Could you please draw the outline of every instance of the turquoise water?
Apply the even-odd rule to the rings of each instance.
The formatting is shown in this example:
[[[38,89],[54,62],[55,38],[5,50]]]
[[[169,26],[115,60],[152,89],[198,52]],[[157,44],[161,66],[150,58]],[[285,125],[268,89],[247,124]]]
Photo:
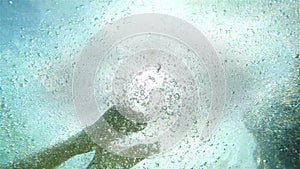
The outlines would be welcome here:
[[[88,39],[107,24],[128,15],[150,12],[167,14],[179,17],[191,23],[204,33],[215,49],[221,61],[226,73],[226,102],[222,119],[209,142],[199,144],[199,135],[197,126],[191,130],[187,138],[169,152],[146,159],[137,164],[134,168],[260,168],[268,167],[295,168],[299,165],[299,85],[299,61],[296,57],[300,52],[300,1],[283,2],[277,1],[263,2],[229,1],[216,2],[191,0],[159,1],[55,1],[12,1],[1,0],[0,5],[0,105],[0,164],[5,164],[14,159],[21,159],[32,153],[51,146],[68,138],[81,130],[76,116],[72,98],[72,76],[75,62]],[[88,154],[79,156],[65,164],[60,168],[82,168],[88,164],[93,156],[93,151]]]

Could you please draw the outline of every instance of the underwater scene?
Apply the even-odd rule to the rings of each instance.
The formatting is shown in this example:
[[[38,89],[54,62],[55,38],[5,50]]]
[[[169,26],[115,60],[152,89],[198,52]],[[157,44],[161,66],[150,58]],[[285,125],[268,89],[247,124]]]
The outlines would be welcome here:
[[[217,0],[87,0],[0,0],[0,169],[54,168],[63,169],[105,168],[114,169],[126,168],[143,169],[159,168],[165,169],[300,169],[300,0],[279,1]]]

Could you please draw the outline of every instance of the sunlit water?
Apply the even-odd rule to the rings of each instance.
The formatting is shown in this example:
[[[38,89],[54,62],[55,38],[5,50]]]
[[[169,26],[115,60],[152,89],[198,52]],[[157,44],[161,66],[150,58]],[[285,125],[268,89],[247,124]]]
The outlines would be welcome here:
[[[1,97],[0,120],[0,163],[3,164],[15,158],[21,158],[27,155],[66,139],[80,130],[73,105],[71,87],[74,64],[87,40],[107,24],[120,18],[134,14],[150,12],[169,14],[186,20],[194,25],[207,36],[214,47],[223,64],[226,73],[227,87],[227,98],[223,118],[211,139],[205,144],[199,144],[199,133],[197,128],[192,129],[188,136],[169,152],[152,157],[137,164],[134,168],[258,168],[257,148],[259,139],[246,127],[243,115],[250,111],[258,111],[261,103],[271,104],[273,96],[279,95],[283,85],[289,88],[297,68],[296,54],[300,52],[299,38],[300,18],[300,1],[281,3],[276,1],[263,3],[253,2],[225,2],[215,3],[208,1],[185,0],[167,1],[128,1],[124,2],[114,1],[92,2],[68,1],[10,1],[2,0],[0,4],[0,93]],[[93,152],[76,157],[60,167],[64,168],[83,167],[87,165],[93,156]],[[265,116],[262,112],[257,118]]]

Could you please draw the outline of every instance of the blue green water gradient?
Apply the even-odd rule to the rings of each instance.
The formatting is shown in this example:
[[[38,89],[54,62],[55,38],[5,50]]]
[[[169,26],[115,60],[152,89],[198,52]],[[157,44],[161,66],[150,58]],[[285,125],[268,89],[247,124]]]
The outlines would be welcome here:
[[[134,168],[257,168],[260,163],[257,153],[260,139],[245,125],[244,116],[247,112],[260,112],[262,104],[272,104],[272,99],[284,92],[291,93],[295,92],[292,88],[299,64],[295,56],[300,53],[300,1],[281,2],[277,1],[264,2],[244,1],[218,1],[220,2],[189,0],[160,0],[148,1],[144,0],[114,1],[105,0],[97,1],[80,1],[62,0],[46,1],[30,0],[26,1],[6,0],[0,0],[0,144],[0,164],[4,164],[14,159],[21,158],[66,139],[81,130],[76,119],[72,98],[72,76],[74,65],[81,51],[88,39],[105,25],[123,17],[134,14],[152,12],[172,15],[190,22],[206,35],[214,47],[223,64],[226,73],[227,87],[227,98],[224,113],[224,118],[209,142],[205,144],[197,144],[201,138],[197,128],[193,129],[187,139],[182,142],[168,153],[147,159],[137,164]],[[64,164],[61,168],[81,168],[87,165],[93,156],[92,152],[86,155],[78,156]],[[258,121],[266,117],[263,113],[254,115]],[[251,125],[256,128],[260,131],[259,126]],[[250,117],[246,120],[256,120]],[[267,118],[273,115],[267,114]]]

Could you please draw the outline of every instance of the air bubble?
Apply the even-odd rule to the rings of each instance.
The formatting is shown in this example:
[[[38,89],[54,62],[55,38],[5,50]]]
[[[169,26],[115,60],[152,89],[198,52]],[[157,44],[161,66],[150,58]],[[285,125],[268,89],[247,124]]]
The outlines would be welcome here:
[[[176,100],[179,100],[180,98],[180,96],[177,92],[174,97],[175,97]]]
[[[163,110],[167,110],[167,106],[163,106],[162,108]]]

